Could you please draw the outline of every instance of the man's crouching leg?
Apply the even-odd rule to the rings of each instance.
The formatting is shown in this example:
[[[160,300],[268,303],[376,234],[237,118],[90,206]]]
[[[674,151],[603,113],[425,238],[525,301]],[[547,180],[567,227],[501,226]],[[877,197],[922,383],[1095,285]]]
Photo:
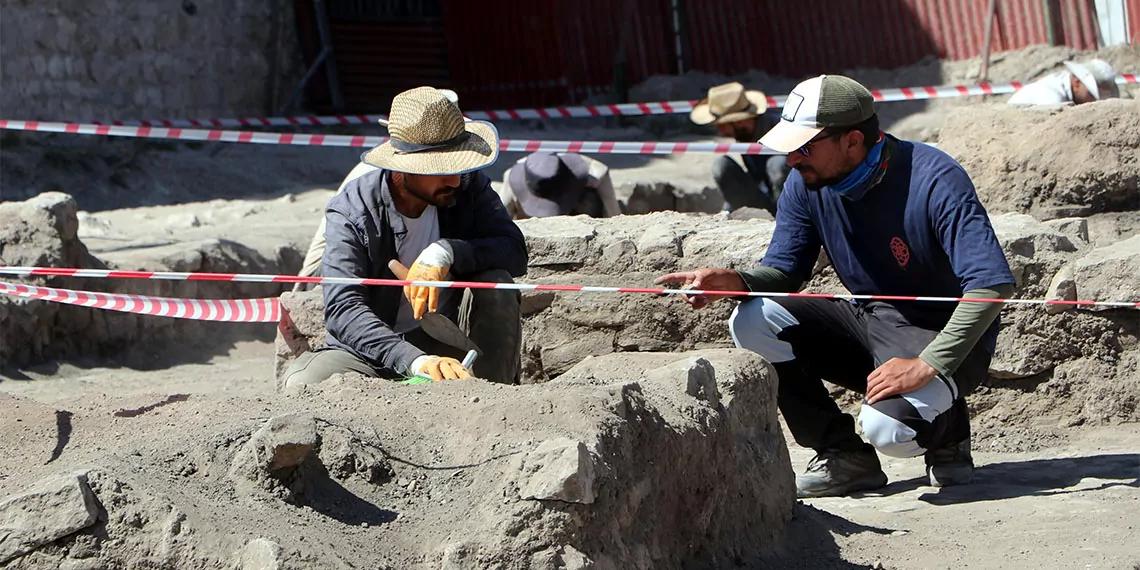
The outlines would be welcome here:
[[[282,390],[286,390],[304,385],[315,385],[325,381],[334,374],[342,373],[355,372],[372,377],[379,376],[378,372],[370,365],[351,353],[336,349],[326,349],[313,352],[306,352],[297,357],[290,365],[282,376],[280,384]]]
[[[939,375],[922,388],[912,392],[883,399],[873,405],[864,403],[859,414],[859,422],[864,436],[882,454],[893,457],[906,458],[925,455],[928,474],[932,485],[941,486],[970,483],[973,475],[973,464],[969,446],[969,425],[968,408],[953,379]]]
[[[460,325],[479,348],[482,353],[473,366],[472,375],[499,383],[518,384],[521,370],[521,331],[520,294],[517,290],[494,289],[469,289],[460,308]],[[506,270],[489,270],[464,278],[479,282],[514,283],[512,278]]]

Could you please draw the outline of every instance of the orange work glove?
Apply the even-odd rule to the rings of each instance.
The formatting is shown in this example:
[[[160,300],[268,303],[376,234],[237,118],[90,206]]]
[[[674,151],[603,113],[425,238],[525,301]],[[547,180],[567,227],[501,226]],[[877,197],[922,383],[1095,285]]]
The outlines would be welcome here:
[[[453,253],[449,246],[441,242],[434,242],[422,251],[407,273],[406,280],[415,281],[444,281],[453,262]],[[438,308],[440,291],[439,287],[409,286],[403,287],[404,293],[412,307],[414,318],[420,320],[426,312],[436,312]]]
[[[426,355],[417,359],[412,366],[416,376],[429,377],[434,381],[472,378],[470,372],[455,358]]]

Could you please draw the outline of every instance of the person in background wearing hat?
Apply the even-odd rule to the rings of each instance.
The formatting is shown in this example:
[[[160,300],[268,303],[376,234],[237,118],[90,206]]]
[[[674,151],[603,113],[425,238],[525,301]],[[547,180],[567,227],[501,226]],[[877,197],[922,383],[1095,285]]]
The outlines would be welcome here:
[[[731,210],[747,207],[755,207],[764,209],[775,215],[778,199],[789,170],[783,157],[763,155],[742,155],[743,169],[732,157],[720,156],[715,159],[712,170],[714,179]],[[690,113],[691,120],[698,125],[716,125],[720,135],[734,138],[738,142],[755,143],[761,134],[775,123],[764,114],[767,109],[767,98],[762,92],[747,90],[739,83],[734,82],[710,88],[705,99],[698,103]]]
[[[323,215],[319,221],[318,227],[312,239],[298,275],[306,277],[319,276],[323,254],[326,246],[325,236],[326,220]],[[360,161],[343,180],[337,190],[336,195],[342,193],[349,182],[367,173],[377,170],[375,166]],[[458,104],[458,96],[455,91],[448,89],[437,89],[453,104]],[[294,291],[307,290],[306,284],[298,283],[294,285]]]
[[[1068,103],[1081,104],[1108,98],[1119,97],[1119,89],[1115,81],[1116,74],[1111,65],[1101,59],[1094,59],[1082,64],[1072,61],[1063,62],[1066,69],[1046,76],[1016,91],[1007,102],[1011,105],[1030,106],[1058,105]]]
[[[800,83],[788,97],[780,123],[759,140],[763,145],[787,153],[787,161],[793,168],[780,200],[774,233],[760,266],[751,271],[704,269],[661,276],[657,283],[683,283],[699,290],[775,292],[796,292],[808,280],[823,246],[847,290],[856,295],[931,296],[1001,299],[1012,295],[1014,280],[987,215],[965,170],[947,154],[924,144],[900,140],[881,132],[870,91],[852,79],[826,74]],[[778,405],[796,442],[817,451],[805,474],[797,477],[797,494],[802,497],[843,495],[882,487],[888,482],[875,451],[894,457],[924,456],[931,485],[967,484],[973,478],[968,412],[964,397],[986,377],[996,340],[1000,303],[965,302],[869,301],[779,297],[744,300],[737,306],[728,323],[735,346],[755,351],[772,363],[779,376]],[[856,434],[854,418],[842,412],[831,398],[823,379],[866,394],[858,416],[867,444]],[[686,296],[685,300],[699,310],[714,297]]]
[[[503,184],[497,192],[513,219],[583,214],[593,217],[613,217],[621,214],[607,166],[602,162],[574,153],[562,153],[536,152],[521,159],[504,174]]]
[[[348,182],[342,192],[329,202],[326,212],[326,242],[321,271],[324,277],[396,279],[388,264],[394,259],[409,268],[408,281],[458,280],[505,283],[526,272],[528,255],[522,233],[510,218],[487,178],[480,170],[494,163],[498,155],[498,134],[490,122],[465,121],[459,109],[437,89],[422,86],[395,96],[387,125],[392,139],[362,155],[362,162],[376,168]],[[393,287],[324,284],[325,319],[328,349],[301,354],[284,374],[285,387],[322,382],[333,374],[352,371],[375,377],[428,376],[436,380],[470,377],[460,361],[462,351],[430,338],[417,323],[426,312],[439,312],[453,320],[459,315],[462,291],[417,286]],[[463,311],[472,340],[483,352],[473,368],[476,375],[493,381],[515,383],[519,377],[521,334],[518,291],[480,289],[469,291]]]

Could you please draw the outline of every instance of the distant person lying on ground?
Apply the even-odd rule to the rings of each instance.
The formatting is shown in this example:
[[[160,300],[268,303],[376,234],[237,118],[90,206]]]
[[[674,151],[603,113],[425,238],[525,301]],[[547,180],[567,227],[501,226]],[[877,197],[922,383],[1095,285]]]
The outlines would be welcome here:
[[[319,276],[323,254],[326,246],[325,238],[326,222],[325,216],[322,215],[319,221],[318,227],[311,241],[300,271],[298,276]],[[346,187],[350,182],[367,173],[377,170],[378,167],[360,161],[342,181],[337,190],[338,195],[343,192]],[[455,91],[448,89],[438,89],[453,104],[458,104],[458,96]],[[294,291],[305,290],[305,284],[298,284],[294,287]]]
[[[714,179],[730,210],[746,207],[762,208],[775,215],[780,193],[789,170],[784,157],[764,155],[741,155],[742,167],[729,156],[719,156],[714,161],[712,170]],[[698,103],[690,113],[690,119],[697,125],[716,125],[719,135],[733,138],[738,142],[754,143],[775,122],[764,115],[767,108],[767,98],[763,92],[747,90],[739,83],[735,82],[709,88],[706,99]]]
[[[584,214],[593,217],[613,217],[621,214],[607,166],[602,162],[574,153],[562,153],[536,152],[521,159],[507,171],[498,193],[507,210],[514,219]]]
[[[1111,65],[1101,59],[1094,59],[1084,63],[1069,61],[1064,62],[1065,70],[1059,71],[1037,80],[1014,93],[1008,101],[1009,105],[1035,106],[1040,105],[1081,104],[1108,98],[1119,97],[1119,89],[1115,81],[1116,74]]]
[[[825,248],[844,286],[854,294],[983,298],[1006,298],[1012,294],[1014,279],[986,213],[965,170],[948,155],[924,144],[900,140],[881,132],[870,91],[847,77],[827,75],[804,81],[791,92],[780,123],[759,140],[765,146],[787,153],[787,163],[794,168],[785,186],[773,236],[759,267],[750,271],[703,269],[660,276],[658,283],[683,283],[699,290],[795,292],[809,279],[821,249]],[[740,302],[728,323],[735,344],[766,357],[778,373],[778,405],[796,442],[817,451],[805,474],[797,477],[797,494],[802,497],[841,495],[884,487],[888,482],[875,451],[894,457],[924,456],[932,486],[970,483],[973,477],[969,419],[965,396],[986,377],[996,341],[1001,303],[933,303],[805,298],[759,298]],[[852,417],[841,412],[821,380],[825,379],[866,395],[858,416],[867,444],[857,435]],[[695,308],[702,308],[715,298],[694,296],[684,298]]]
[[[416,281],[458,280],[507,283],[527,270],[527,251],[522,233],[510,218],[481,169],[494,163],[498,155],[498,134],[490,122],[465,121],[457,106],[435,88],[421,87],[396,95],[388,124],[391,140],[363,154],[361,161],[376,168],[348,182],[341,193],[329,202],[326,212],[326,242],[320,274],[326,277],[394,279],[391,260],[410,268],[406,279]],[[465,351],[429,336],[419,324],[426,312],[437,312],[466,324],[472,340],[482,353],[473,368],[476,375],[496,382],[517,383],[520,369],[521,324],[518,291],[488,289],[461,290],[414,286],[392,287],[329,284],[323,286],[328,348],[299,355],[284,375],[285,387],[322,382],[335,373],[356,372],[375,377],[428,376],[436,380],[470,377],[470,372],[459,362]]]

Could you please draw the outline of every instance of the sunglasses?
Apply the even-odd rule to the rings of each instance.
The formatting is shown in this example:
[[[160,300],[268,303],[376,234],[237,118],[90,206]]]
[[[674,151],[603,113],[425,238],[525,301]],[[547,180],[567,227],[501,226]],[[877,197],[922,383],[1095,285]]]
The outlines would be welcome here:
[[[826,132],[825,132],[809,141],[799,148],[797,151],[806,157],[810,156],[810,147],[815,144],[824,140],[844,134],[845,133],[837,131],[833,132]]]

